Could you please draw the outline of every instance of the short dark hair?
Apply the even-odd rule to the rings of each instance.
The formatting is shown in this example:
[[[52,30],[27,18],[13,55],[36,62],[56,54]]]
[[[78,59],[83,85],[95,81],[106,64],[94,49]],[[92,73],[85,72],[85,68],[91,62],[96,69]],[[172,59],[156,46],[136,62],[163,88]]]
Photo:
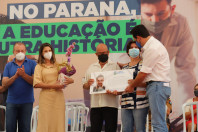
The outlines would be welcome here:
[[[146,38],[151,35],[149,33],[148,31],[144,25],[141,24],[136,26],[130,31],[130,34],[132,34],[134,38],[137,38],[137,36],[144,37],[142,38]]]
[[[137,42],[132,40],[128,42],[126,48],[126,52],[128,55],[130,54],[128,54],[129,50],[130,49],[132,44],[137,44],[135,43]],[[141,52],[141,48],[139,47],[138,48]]]
[[[47,43],[43,43],[40,47],[39,51],[38,64],[44,64],[45,63],[44,59],[45,60],[42,54],[44,48],[46,47],[50,47],[52,51],[52,59],[51,57],[50,61],[53,65],[56,61],[54,50],[52,46],[50,45],[52,44]]]
[[[162,1],[163,0],[141,0],[141,4],[144,3],[152,4],[155,3]],[[170,4],[171,4],[172,0],[167,0],[167,3]]]

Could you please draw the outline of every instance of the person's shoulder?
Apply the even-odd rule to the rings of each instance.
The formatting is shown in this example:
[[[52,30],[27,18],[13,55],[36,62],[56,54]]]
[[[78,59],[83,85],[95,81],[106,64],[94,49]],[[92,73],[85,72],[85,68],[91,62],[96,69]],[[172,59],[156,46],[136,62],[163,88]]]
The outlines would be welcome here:
[[[184,30],[185,32],[185,28],[188,27],[188,22],[186,17],[176,12],[175,12],[172,17],[171,22],[172,24],[170,25],[174,27],[171,28],[176,28],[178,30]]]
[[[109,67],[110,66],[119,66],[116,62],[112,62],[110,59],[108,62]]]
[[[13,61],[9,62],[4,66],[6,67],[10,67],[12,65]]]
[[[94,67],[98,67],[100,65],[97,63],[98,62],[94,63],[90,65],[89,64],[88,70],[94,68]]]
[[[27,60],[31,63],[32,63],[36,64],[36,60],[28,59],[27,57]]]
[[[35,67],[37,64],[35,60],[29,59],[27,57],[27,61],[30,66]]]
[[[44,67],[40,64],[37,64],[35,67],[35,69],[39,69]]]
[[[165,48],[163,44],[161,44],[163,43],[159,41],[159,40],[152,36],[151,39],[153,42],[151,46],[149,46],[149,50],[155,50],[155,51],[160,52],[159,48],[160,49],[161,48]],[[153,51],[152,51],[152,52],[153,52]]]
[[[111,67],[112,70],[121,70],[120,66],[116,63],[109,60],[108,65],[106,66]]]
[[[177,22],[182,22],[187,19],[186,17],[176,12],[175,12],[172,17],[174,18],[172,19],[180,20]]]

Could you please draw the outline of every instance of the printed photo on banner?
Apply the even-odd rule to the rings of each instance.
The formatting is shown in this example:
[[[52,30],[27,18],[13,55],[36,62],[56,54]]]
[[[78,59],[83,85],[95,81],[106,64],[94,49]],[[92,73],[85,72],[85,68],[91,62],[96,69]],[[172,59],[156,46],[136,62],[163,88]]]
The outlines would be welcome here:
[[[134,70],[130,69],[131,70],[117,70],[113,71],[99,72],[95,72],[91,74],[91,78],[95,80],[94,81],[93,85],[91,85],[90,90],[90,94],[97,94],[106,93],[107,90],[114,91],[123,92],[128,85],[128,80],[132,79],[133,78],[133,74]]]

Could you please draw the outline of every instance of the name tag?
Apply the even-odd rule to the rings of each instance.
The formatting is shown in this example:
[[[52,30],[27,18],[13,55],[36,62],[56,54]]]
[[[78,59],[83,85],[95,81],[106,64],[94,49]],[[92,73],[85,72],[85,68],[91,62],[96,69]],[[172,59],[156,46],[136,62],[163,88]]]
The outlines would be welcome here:
[[[170,83],[163,83],[163,86],[170,87]]]

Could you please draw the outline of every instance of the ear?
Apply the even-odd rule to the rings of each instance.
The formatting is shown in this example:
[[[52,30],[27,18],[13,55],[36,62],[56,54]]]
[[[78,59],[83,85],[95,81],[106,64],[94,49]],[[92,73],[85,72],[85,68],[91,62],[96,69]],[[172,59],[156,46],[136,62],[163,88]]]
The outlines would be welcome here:
[[[171,8],[171,13],[172,15],[175,11],[176,5],[172,5]]]

